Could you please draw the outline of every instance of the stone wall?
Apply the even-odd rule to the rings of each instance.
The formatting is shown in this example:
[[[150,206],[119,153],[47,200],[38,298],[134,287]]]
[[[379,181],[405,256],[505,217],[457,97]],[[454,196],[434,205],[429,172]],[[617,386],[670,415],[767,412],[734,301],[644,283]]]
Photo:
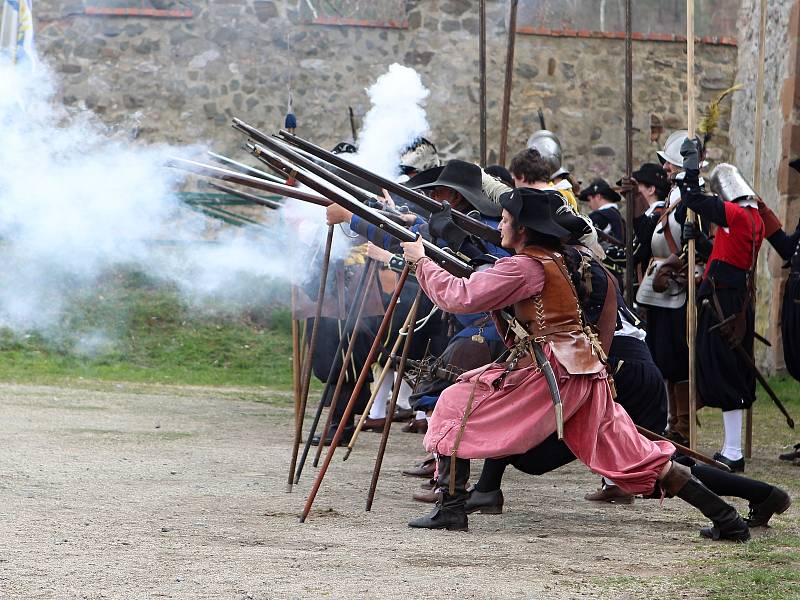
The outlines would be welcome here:
[[[408,0],[407,29],[312,25],[302,22],[298,0],[193,0],[193,18],[177,19],[85,16],[82,0],[38,0],[37,8],[39,51],[63,78],[62,100],[77,109],[90,108],[111,125],[128,128],[143,142],[210,143],[216,151],[238,155],[241,137],[228,127],[231,116],[239,116],[271,132],[282,125],[291,84],[300,133],[328,147],[351,136],[347,108],[352,106],[359,121],[369,107],[364,90],[395,61],[417,69],[432,92],[428,105],[431,137],[446,157],[478,158],[478,3],[467,0]],[[509,154],[523,147],[531,132],[538,128],[537,109],[543,107],[548,126],[562,137],[567,163],[585,181],[596,175],[618,178],[624,167],[624,44],[622,40],[518,35],[509,142]],[[685,48],[683,44],[637,41],[634,45],[634,161],[655,160],[654,153],[672,129],[685,126]],[[506,2],[488,1],[488,143],[491,160],[496,160],[500,121],[506,34]],[[718,92],[732,84],[736,75],[736,47],[699,45],[696,51],[700,109]],[[729,111],[726,106],[712,156],[729,156],[727,136]],[[652,141],[651,120],[661,124],[664,131]]]
[[[798,118],[796,113],[798,52],[797,36],[800,29],[797,0],[772,0],[768,3],[765,47],[763,125],[761,156],[761,176],[756,188],[782,221],[792,230],[800,216],[800,176],[788,168],[788,160],[800,155]],[[760,11],[760,0],[745,0],[740,13],[739,81],[747,86],[735,95],[733,106],[733,126],[730,133],[735,152],[735,161],[747,179],[752,180],[754,165],[754,136]],[[780,332],[780,300],[786,275],[781,258],[765,243],[759,257],[757,308],[757,329],[768,336],[773,344],[772,348],[757,347],[759,362],[771,370],[783,366]]]

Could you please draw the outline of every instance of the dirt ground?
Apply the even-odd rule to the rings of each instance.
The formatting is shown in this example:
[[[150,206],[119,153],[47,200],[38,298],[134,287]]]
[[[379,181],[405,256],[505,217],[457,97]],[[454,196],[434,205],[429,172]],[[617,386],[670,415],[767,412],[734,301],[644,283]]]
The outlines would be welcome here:
[[[596,506],[581,499],[599,480],[578,463],[539,479],[510,471],[505,483],[507,512],[501,516],[473,515],[469,534],[410,530],[405,522],[428,508],[410,500],[420,481],[398,475],[420,455],[421,435],[393,433],[372,513],[363,508],[379,435],[366,434],[346,464],[338,451],[307,524],[296,520],[316,470],[309,467],[292,495],[285,492],[291,434],[291,409],[285,395],[244,390],[89,383],[74,387],[1,385],[0,395],[0,598],[178,598],[182,599],[351,598],[592,598],[613,596],[620,600],[657,597],[704,598],[706,593],[680,584],[687,562],[731,551],[732,545],[717,546],[696,537],[704,518],[677,500],[664,502],[637,500],[633,506]],[[749,468],[756,475],[783,468],[793,494],[799,493],[798,473],[774,459],[787,434],[759,447]],[[798,533],[797,508],[790,509],[772,531]]]

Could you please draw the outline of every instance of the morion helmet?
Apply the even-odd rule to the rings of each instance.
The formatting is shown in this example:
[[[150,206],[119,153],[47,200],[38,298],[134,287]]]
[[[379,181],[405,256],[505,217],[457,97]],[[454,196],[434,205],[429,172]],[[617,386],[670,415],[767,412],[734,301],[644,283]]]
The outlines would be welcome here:
[[[683,158],[680,152],[681,145],[688,136],[688,130],[678,130],[669,135],[665,143],[663,150],[657,152],[658,157],[662,165],[668,162],[680,168],[683,168]]]
[[[562,156],[562,150],[560,142],[556,135],[550,131],[542,129],[535,132],[529,139],[527,143],[527,147],[537,150],[541,156],[550,168],[550,174],[555,173],[561,168]]]

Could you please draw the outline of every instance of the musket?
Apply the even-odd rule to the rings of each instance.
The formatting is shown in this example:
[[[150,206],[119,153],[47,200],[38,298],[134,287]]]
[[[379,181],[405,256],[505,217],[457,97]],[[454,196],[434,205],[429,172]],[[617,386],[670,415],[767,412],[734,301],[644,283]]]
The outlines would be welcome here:
[[[210,187],[231,195],[235,196],[272,209],[277,209],[281,207],[280,203],[244,192],[230,187],[209,181],[207,184]]]
[[[742,362],[746,364],[766,392],[786,419],[787,425],[794,430],[795,426],[794,421],[782,403],[763,376],[752,358],[741,345],[738,344],[730,348],[735,352]],[[720,315],[716,306],[706,298],[703,301],[703,305],[712,311],[718,322],[714,327],[719,327],[728,321]]]
[[[524,340],[529,347],[533,358],[545,377],[553,402],[555,414],[557,436],[559,440],[563,439],[563,405],[561,399],[560,393],[552,366],[544,353],[542,347],[519,322],[506,311],[500,311],[500,315],[508,324],[510,329],[520,340]]]
[[[293,172],[296,179],[316,191],[402,242],[413,242],[418,240],[417,235],[399,223],[394,222],[391,218],[347,195],[319,177],[315,177],[303,168],[313,162],[298,155],[294,156],[292,160],[284,159],[256,144],[253,148],[258,152],[257,156],[267,154],[273,159],[283,163]],[[427,256],[437,264],[452,274],[459,277],[467,277],[474,271],[469,265],[429,241],[421,239]]]
[[[420,193],[388,179],[382,177],[352,163],[310,142],[292,134],[285,130],[280,130],[279,135],[282,140],[324,161],[415,204],[432,213],[441,212],[444,208],[442,203]],[[500,235],[499,230],[454,209],[452,213],[453,220],[457,225],[469,233],[496,245],[500,245]],[[259,143],[270,138],[258,130],[239,119],[234,118],[233,127],[243,132]]]
[[[637,431],[644,437],[653,441],[665,441],[673,444],[678,451],[682,454],[719,469],[728,472],[732,471],[729,466],[721,462],[708,457],[703,454],[693,450],[670,439],[658,434],[636,424]]]
[[[232,167],[237,171],[241,172],[248,175],[253,176],[277,183],[286,183],[282,180],[275,176],[255,168],[219,154],[207,150],[207,154],[213,159],[222,164]]]
[[[170,157],[164,164],[168,166],[200,175],[241,185],[319,205],[325,207],[330,205],[331,201],[324,197],[297,189],[291,186],[275,183],[256,177],[198,162],[174,157]],[[272,202],[254,197],[253,202],[272,208]]]
[[[298,174],[296,165],[291,163],[278,153],[255,144],[247,144],[247,149],[254,156],[277,171],[283,173],[313,189],[319,189],[324,195],[329,188],[317,186],[319,182],[305,174]],[[336,185],[338,176],[317,165],[312,161],[303,164],[310,167],[309,173],[313,176]],[[400,213],[381,209],[373,209],[379,214],[401,225],[405,223]],[[377,199],[373,196],[362,192],[358,196],[353,195],[361,202],[370,202]],[[342,180],[344,184],[351,185],[346,181]]]

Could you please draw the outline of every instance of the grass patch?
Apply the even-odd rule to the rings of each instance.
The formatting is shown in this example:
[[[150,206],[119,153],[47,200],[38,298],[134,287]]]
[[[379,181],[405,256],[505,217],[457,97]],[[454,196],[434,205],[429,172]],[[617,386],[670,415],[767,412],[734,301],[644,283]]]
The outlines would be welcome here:
[[[58,383],[68,380],[83,379],[193,385],[290,387],[292,382],[290,320],[281,289],[265,287],[264,293],[238,302],[209,300],[203,306],[189,305],[175,288],[132,271],[122,271],[106,276],[92,288],[74,291],[69,299],[69,307],[59,322],[47,330],[19,334],[7,330],[0,332],[0,380],[17,382]]]
[[[779,600],[800,598],[800,536],[789,534],[782,534],[762,538],[737,547],[724,555],[700,561],[704,571],[696,571],[688,578],[690,587],[705,590],[708,600]]]

